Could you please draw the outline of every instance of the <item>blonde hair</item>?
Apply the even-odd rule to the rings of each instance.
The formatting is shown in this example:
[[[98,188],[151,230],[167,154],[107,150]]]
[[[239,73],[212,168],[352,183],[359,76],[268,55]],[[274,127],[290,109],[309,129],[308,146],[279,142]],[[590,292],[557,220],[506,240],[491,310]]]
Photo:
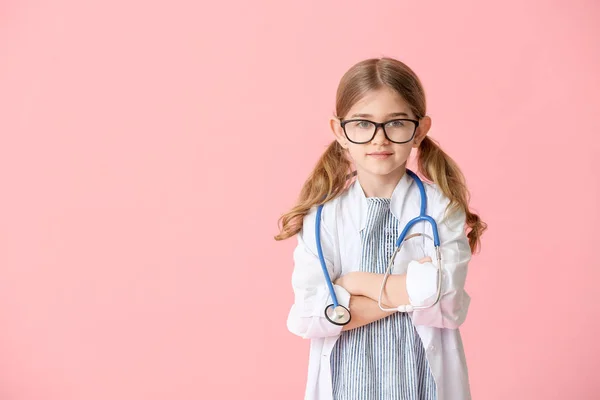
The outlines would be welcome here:
[[[406,101],[417,118],[423,118],[426,114],[426,105],[424,89],[417,75],[405,64],[395,59],[385,57],[364,60],[351,67],[343,76],[339,84],[336,96],[336,116],[345,116],[354,104],[364,97],[369,91],[387,87],[393,89]],[[274,239],[282,240],[292,237],[302,229],[303,219],[312,207],[329,201],[341,195],[347,188],[351,182],[348,178],[356,174],[352,170],[352,164],[345,151],[337,141],[333,141],[318,161],[314,169],[304,184],[296,205],[279,219],[280,232]],[[463,175],[455,161],[444,152],[434,140],[426,136],[418,147],[417,162],[419,172],[425,179],[435,183],[450,201],[447,208],[451,213],[462,209],[466,215],[467,234],[472,254],[480,247],[480,239],[487,226],[478,215],[469,209],[470,195]]]

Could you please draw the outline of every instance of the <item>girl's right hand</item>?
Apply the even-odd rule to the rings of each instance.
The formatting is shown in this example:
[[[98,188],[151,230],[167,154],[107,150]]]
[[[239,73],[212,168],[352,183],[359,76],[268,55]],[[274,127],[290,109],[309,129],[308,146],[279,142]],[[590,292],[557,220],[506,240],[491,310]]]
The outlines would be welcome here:
[[[426,262],[432,262],[431,256],[430,258],[429,256],[424,258],[423,258],[417,261],[421,264],[425,263]]]

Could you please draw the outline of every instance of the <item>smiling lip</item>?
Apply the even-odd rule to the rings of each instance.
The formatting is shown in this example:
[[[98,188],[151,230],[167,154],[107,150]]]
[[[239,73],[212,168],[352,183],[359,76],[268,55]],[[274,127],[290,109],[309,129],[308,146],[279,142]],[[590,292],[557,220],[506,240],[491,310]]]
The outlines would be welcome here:
[[[392,155],[394,153],[388,152],[374,152],[372,153],[367,153],[367,155],[373,157],[377,159],[385,159]]]

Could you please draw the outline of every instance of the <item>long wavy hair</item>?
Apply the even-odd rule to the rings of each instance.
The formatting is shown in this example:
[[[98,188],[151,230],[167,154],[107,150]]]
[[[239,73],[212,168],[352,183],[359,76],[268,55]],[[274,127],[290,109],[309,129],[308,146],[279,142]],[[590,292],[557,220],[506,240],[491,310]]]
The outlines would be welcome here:
[[[424,89],[417,75],[405,64],[398,60],[385,57],[364,60],[351,67],[341,78],[336,95],[336,116],[343,116],[370,91],[388,87],[398,93],[407,103],[417,118],[426,117],[426,103]],[[356,174],[352,169],[352,163],[343,147],[335,139],[327,148],[318,161],[314,169],[304,184],[296,205],[279,219],[280,232],[274,240],[283,240],[294,236],[301,230],[304,217],[312,207],[329,201],[341,195],[353,180],[348,179]],[[446,154],[434,140],[427,135],[419,146],[417,156],[418,173],[426,179],[436,184],[443,193],[450,200],[446,212],[451,213],[462,209],[466,215],[467,234],[472,254],[480,247],[480,239],[487,226],[476,213],[469,209],[470,195],[462,172],[454,160]]]

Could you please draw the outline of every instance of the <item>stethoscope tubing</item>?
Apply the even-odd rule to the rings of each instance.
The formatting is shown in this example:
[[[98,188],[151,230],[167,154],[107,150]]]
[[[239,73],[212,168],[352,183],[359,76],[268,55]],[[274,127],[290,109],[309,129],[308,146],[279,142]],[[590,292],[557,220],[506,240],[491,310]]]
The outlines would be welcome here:
[[[408,222],[396,242],[396,248],[389,262],[383,278],[378,304],[381,310],[386,311],[397,311],[408,312],[432,307],[439,302],[441,295],[442,271],[442,265],[439,234],[436,221],[430,216],[426,214],[427,202],[427,198],[423,184],[419,177],[415,173],[406,168],[406,173],[410,175],[418,186],[421,198],[420,211],[420,215]],[[435,299],[431,304],[423,306],[401,305],[395,308],[384,308],[381,302],[385,285],[390,274],[396,256],[405,242],[410,239],[419,236],[423,236],[432,240],[435,248],[437,261],[437,291]],[[344,325],[351,321],[351,313],[347,308],[339,304],[327,267],[324,257],[321,242],[321,231],[320,227],[322,214],[323,204],[320,204],[317,209],[315,229],[315,233],[318,255],[328,289],[333,303],[329,305],[325,308],[325,317],[332,323],[338,325]],[[407,236],[409,230],[417,223],[423,221],[427,222],[431,225],[433,237],[423,233],[416,233]]]

